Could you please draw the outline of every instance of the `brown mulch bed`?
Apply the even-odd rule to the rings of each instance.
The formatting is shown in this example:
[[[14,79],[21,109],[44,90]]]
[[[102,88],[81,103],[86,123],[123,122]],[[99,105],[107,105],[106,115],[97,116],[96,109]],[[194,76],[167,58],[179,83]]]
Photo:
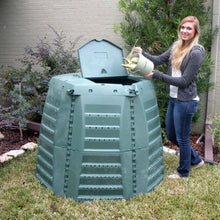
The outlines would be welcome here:
[[[203,137],[199,143],[196,143],[197,141],[200,137],[200,135],[193,135],[191,136],[190,137],[190,141],[191,145],[196,152],[204,159],[205,146],[204,139]],[[220,163],[220,148],[216,147],[218,146],[213,146],[213,158],[214,162],[219,163]],[[167,144],[165,144],[163,145],[172,149],[174,149],[178,151],[179,151],[179,148],[175,145],[170,142]]]
[[[4,136],[4,139],[0,140],[0,155],[1,155],[11,150],[19,150],[21,146],[29,142],[33,142],[36,143],[38,142],[39,132],[38,132],[31,130],[24,130],[23,133],[23,140],[20,140],[20,134],[18,129],[1,128],[0,131]]]
[[[38,141],[39,136],[39,132],[28,129],[28,130],[23,131],[23,140],[20,140],[20,135],[18,129],[1,128],[0,131],[5,137],[4,139],[0,140],[0,155],[7,152],[11,150],[18,150],[24,144],[29,142],[33,142],[37,143]],[[200,136],[198,135],[194,135],[190,137],[191,144],[193,148],[197,151],[202,158],[204,158],[204,137],[197,145],[196,142]],[[220,149],[216,146],[214,146],[213,149],[213,154],[214,160],[216,163],[220,163],[220,156],[219,158],[220,153]],[[164,144],[164,145],[172,149],[178,150],[178,147],[172,144],[172,143]]]

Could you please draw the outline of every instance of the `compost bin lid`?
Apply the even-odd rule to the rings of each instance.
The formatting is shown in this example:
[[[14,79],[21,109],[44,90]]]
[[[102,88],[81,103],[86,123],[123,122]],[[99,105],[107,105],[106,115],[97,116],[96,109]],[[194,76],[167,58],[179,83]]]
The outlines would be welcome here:
[[[122,48],[105,39],[99,40],[93,39],[78,49],[78,52],[80,63],[82,75],[85,78],[97,78],[116,77],[127,76],[128,74],[126,69],[121,65],[123,61],[122,58],[124,57]]]

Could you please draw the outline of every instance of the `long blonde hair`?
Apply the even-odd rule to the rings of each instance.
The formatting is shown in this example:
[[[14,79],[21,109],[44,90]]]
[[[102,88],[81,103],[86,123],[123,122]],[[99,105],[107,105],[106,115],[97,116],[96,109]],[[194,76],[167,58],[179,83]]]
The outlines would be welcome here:
[[[177,70],[181,69],[180,68],[180,66],[185,56],[189,53],[193,46],[198,45],[199,40],[200,30],[199,20],[194,16],[186,16],[181,22],[178,28],[178,39],[174,44],[172,51],[172,67]],[[195,31],[195,35],[194,36],[189,43],[186,44],[185,41],[182,40],[180,36],[180,30],[182,25],[187,22],[193,22]]]

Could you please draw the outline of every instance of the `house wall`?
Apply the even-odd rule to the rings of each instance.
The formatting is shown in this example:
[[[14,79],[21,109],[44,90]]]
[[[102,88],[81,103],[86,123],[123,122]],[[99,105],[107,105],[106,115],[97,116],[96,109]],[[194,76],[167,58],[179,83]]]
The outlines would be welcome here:
[[[220,1],[218,0],[214,0],[212,1],[213,5],[213,12],[212,25],[213,29],[218,28],[219,30],[217,34],[212,43],[212,58],[214,62],[212,70],[212,73],[210,81],[214,84],[214,89],[211,89],[208,94],[207,111],[206,125],[207,124],[212,124],[211,119],[214,115],[216,112],[220,113],[220,98],[218,98],[220,94]]]
[[[67,38],[67,43],[69,40],[73,41],[80,36],[80,39],[76,47],[78,47],[93,39],[107,39],[116,44],[122,47],[123,45],[123,41],[119,34],[115,34],[113,30],[113,24],[121,21],[122,15],[118,9],[118,0],[46,0],[0,0],[0,65],[17,65],[18,61],[15,60],[21,57],[26,46],[35,46],[40,39],[47,35],[48,39],[54,39],[55,35],[49,25],[53,27],[58,32],[63,32]]]

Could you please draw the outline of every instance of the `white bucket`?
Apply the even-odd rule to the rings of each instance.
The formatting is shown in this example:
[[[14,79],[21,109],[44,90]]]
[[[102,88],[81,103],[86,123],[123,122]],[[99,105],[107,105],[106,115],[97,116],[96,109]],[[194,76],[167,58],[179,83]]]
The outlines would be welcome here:
[[[138,62],[136,66],[132,71],[132,72],[143,76],[148,74],[152,72],[154,68],[154,66],[153,62],[146,58],[146,57],[139,53],[135,54],[134,57],[137,57],[138,55],[139,58]]]

